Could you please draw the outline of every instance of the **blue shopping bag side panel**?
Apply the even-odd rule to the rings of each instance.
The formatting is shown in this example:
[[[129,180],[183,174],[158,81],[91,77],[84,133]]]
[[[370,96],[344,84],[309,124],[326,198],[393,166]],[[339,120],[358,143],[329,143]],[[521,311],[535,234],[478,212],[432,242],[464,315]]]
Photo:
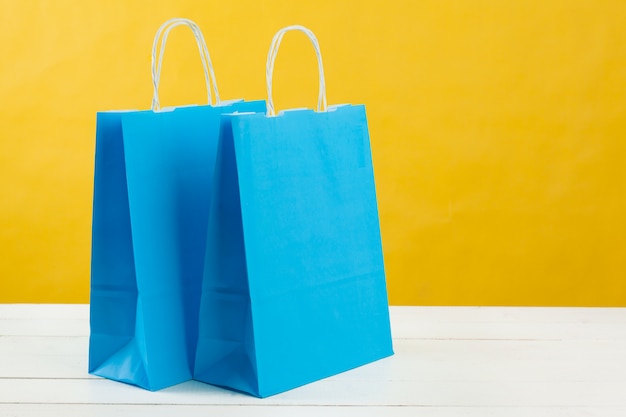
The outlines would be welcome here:
[[[251,301],[260,395],[270,395],[391,355],[392,350],[384,266],[367,121],[364,106],[344,106],[328,112],[294,111],[270,118],[259,115],[241,115],[232,122],[241,197],[242,218]]]
[[[191,354],[195,343],[194,320],[198,303],[199,283],[192,278],[199,276],[198,248],[204,245],[203,234],[193,230],[194,224],[200,229],[207,226],[199,209],[208,203],[208,197],[201,190],[208,190],[211,164],[211,112],[207,106],[176,109],[171,112],[154,113],[150,111],[128,114],[123,119],[124,145],[127,168],[131,220],[134,234],[133,246],[140,298],[145,336],[145,342],[140,346],[145,350],[148,363],[147,371],[152,385],[158,389],[191,379]]]
[[[121,113],[108,112],[97,114],[96,146],[92,228],[90,316],[89,372],[111,377],[108,371],[98,371],[113,355],[133,339],[135,332],[135,315],[137,296],[126,178],[126,172],[122,138]]]
[[[89,372],[95,375],[151,389],[146,367],[146,355],[142,347],[145,343],[143,331],[143,320],[137,286],[132,240],[126,171],[123,144],[122,117],[128,112],[105,112],[97,114],[96,152],[92,238],[92,274],[91,279]]]
[[[136,287],[127,191],[121,127],[121,113],[98,113],[97,119],[92,234],[90,317],[91,336],[90,341],[89,372],[93,371],[105,361],[107,357],[127,343],[134,336],[134,322],[127,319],[134,316],[137,292]]]
[[[130,196],[130,207],[134,230],[148,238],[140,242],[135,239],[134,246],[140,285],[143,276],[164,275],[163,266],[153,262],[153,258],[161,256],[172,259],[166,271],[182,279],[183,285],[196,289],[202,275],[209,207],[219,127],[220,114],[233,111],[255,111],[264,109],[264,101],[251,102],[239,102],[220,107],[200,106],[178,108],[173,111],[155,113],[150,111],[129,114],[123,121]],[[194,299],[199,298],[196,291]]]
[[[198,304],[198,285],[202,276],[209,205],[219,129],[219,118],[221,113],[236,111],[264,111],[265,103],[261,101],[249,102],[238,102],[225,106],[198,106],[178,108],[172,111],[155,113],[150,111],[135,113],[124,119],[126,161],[132,160],[133,164],[127,164],[130,193],[130,203],[133,228],[143,235],[156,237],[140,242],[135,241],[135,253],[139,277],[166,273],[150,258],[160,256],[171,258],[170,272],[183,279],[183,285],[190,289],[191,298],[186,300],[193,306]],[[197,328],[197,322],[192,321],[189,327]]]
[[[237,174],[232,136],[231,117],[222,117],[208,227],[206,253],[203,282],[198,345],[195,365],[194,378],[201,381],[254,394],[258,392],[250,300],[247,278]]]
[[[238,111],[253,111],[264,108],[264,102],[237,102],[224,106],[201,106],[183,107],[157,113],[150,111],[132,113],[124,116],[122,120],[129,195],[130,215],[134,234],[133,243],[138,288],[142,303],[146,342],[144,347],[150,365],[147,370],[153,386],[163,387],[190,379],[193,371],[197,341],[198,313],[207,231],[209,207],[219,127],[219,117],[223,112]]]

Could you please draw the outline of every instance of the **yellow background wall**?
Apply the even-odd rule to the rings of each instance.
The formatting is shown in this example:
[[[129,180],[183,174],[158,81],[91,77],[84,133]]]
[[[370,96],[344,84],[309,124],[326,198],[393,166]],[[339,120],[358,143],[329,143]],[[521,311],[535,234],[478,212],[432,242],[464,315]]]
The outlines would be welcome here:
[[[160,23],[177,15],[195,20],[203,30],[211,52],[222,98],[265,99],[264,64],[271,37],[280,27],[296,23],[310,27],[319,37],[325,62],[329,103],[366,103],[369,119],[391,304],[530,305],[626,305],[626,2],[615,0],[466,0],[366,0],[243,0],[237,1],[175,0],[0,0],[0,302],[88,302],[95,117],[97,110],[148,108],[151,99],[150,54],[152,38]],[[275,101],[280,108],[315,105],[317,73],[313,51],[303,36],[289,34],[278,57],[275,81]],[[192,36],[180,27],[173,32],[165,57],[161,97],[164,105],[204,102],[205,96],[201,68]]]

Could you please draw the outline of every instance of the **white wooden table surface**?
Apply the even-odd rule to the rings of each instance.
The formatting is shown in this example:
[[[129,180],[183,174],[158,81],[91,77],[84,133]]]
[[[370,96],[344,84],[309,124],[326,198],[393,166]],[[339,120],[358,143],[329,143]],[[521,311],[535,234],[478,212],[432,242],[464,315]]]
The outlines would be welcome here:
[[[87,375],[88,305],[0,305],[0,417],[33,416],[155,417],[170,416],[336,416],[420,416],[437,417],[460,416],[554,417],[565,416],[626,417],[626,309],[539,308],[391,307],[395,356],[267,399],[258,399],[196,382],[188,382],[156,393]]]

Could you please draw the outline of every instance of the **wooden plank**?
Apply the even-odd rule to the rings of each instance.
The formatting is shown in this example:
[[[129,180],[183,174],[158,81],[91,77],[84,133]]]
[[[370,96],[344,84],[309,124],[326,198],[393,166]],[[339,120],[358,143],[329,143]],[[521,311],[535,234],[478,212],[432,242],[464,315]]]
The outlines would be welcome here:
[[[65,319],[88,320],[89,316],[89,304],[0,304],[0,320],[7,319]]]
[[[84,336],[69,337],[45,336],[0,336],[0,357],[8,357],[17,355],[32,356],[40,356],[45,357],[57,355],[65,355],[86,356],[88,352],[88,337]]]
[[[589,308],[567,307],[457,307],[391,306],[390,311],[393,321],[454,322],[505,322],[554,323],[565,322],[626,323],[626,308]],[[85,304],[0,304],[0,319],[89,319],[89,305]]]
[[[345,407],[307,406],[237,405],[228,406],[220,405],[119,405],[97,404],[0,404],[0,415],[14,417],[42,417],[47,416],[82,417],[140,417],[144,416],[155,417],[169,417],[174,416],[197,417],[217,416],[234,417],[254,416],[259,417],[318,417],[322,414],[326,417],[495,417],[571,417],[575,416],[596,417],[625,417],[626,407],[551,407],[547,408],[527,407],[415,407],[411,406],[383,407],[351,406]]]
[[[391,307],[392,326],[394,338],[433,339],[486,339],[521,340],[534,339],[555,340],[570,339],[593,340],[626,340],[626,309],[553,308],[488,308],[466,307],[443,308],[427,307]],[[1,305],[3,312],[0,316],[0,335],[17,336],[85,336],[89,335],[88,311],[85,305],[57,306],[34,305],[34,312],[29,313],[28,305]],[[524,316],[524,310],[528,310],[528,317]],[[21,313],[28,318],[20,318]]]
[[[390,306],[390,313],[393,321],[424,322],[498,322],[505,323],[512,322],[545,323],[573,322],[618,323],[626,323],[626,308],[589,308],[567,307],[442,307],[420,306]],[[85,304],[0,304],[0,319],[89,319],[89,305]]]
[[[0,403],[67,404],[145,404],[230,405],[235,404],[258,405],[379,406],[462,407],[626,407],[625,382],[596,382],[592,384],[585,381],[553,382],[536,381],[526,382],[505,380],[452,382],[442,381],[343,380],[330,378],[288,392],[264,399],[259,399],[193,381],[157,392],[150,392],[112,381],[97,379],[74,380],[30,379],[0,379]]]
[[[393,381],[493,381],[503,379],[522,381],[610,381],[617,382],[626,380],[626,342],[583,341],[442,340],[421,340],[404,339],[395,341],[396,356],[335,376],[340,379],[367,379],[371,380],[386,379]],[[88,342],[86,337],[15,337],[0,337],[0,378],[92,378],[87,374]]]
[[[415,321],[404,323],[395,321],[392,327],[394,339],[489,339],[512,340],[561,340],[565,339],[582,340],[626,340],[626,325],[618,323],[522,323],[496,323],[474,322],[442,323],[434,321],[426,322]],[[41,319],[6,319],[0,321],[0,336],[89,336],[89,323],[83,320]]]
[[[393,338],[400,339],[486,339],[513,340],[617,340],[626,341],[626,324],[616,323],[527,323],[523,322],[501,323],[473,322],[443,323],[434,321],[428,322],[415,321],[410,323],[393,323]]]
[[[64,336],[72,337],[89,335],[89,322],[85,319],[61,319],[57,318],[45,319],[40,318],[28,319],[13,318],[11,319],[0,319],[0,336],[51,336],[55,337]]]
[[[455,307],[393,306],[389,310],[393,322],[423,322],[456,323],[460,322],[471,323],[481,322],[490,323],[509,323],[514,322],[537,323],[626,323],[626,308],[597,308],[575,307]]]
[[[602,340],[626,340],[626,308],[604,308],[600,309],[584,308],[535,308],[499,307],[495,308],[481,307],[391,307],[390,314],[394,338],[414,338],[423,339],[427,338],[446,339],[494,339],[517,340],[539,339],[548,340],[575,339]]]

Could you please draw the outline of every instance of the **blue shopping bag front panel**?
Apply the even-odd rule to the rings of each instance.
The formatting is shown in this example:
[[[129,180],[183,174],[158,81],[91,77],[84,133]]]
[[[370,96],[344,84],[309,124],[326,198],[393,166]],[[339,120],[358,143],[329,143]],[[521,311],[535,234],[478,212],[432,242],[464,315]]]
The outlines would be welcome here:
[[[363,106],[348,106],[329,112],[291,111],[277,117],[268,118],[261,114],[236,116],[233,126],[245,232],[251,246],[246,246],[248,268],[272,271],[277,275],[271,286],[263,285],[256,288],[251,282],[251,289],[258,300],[308,285],[316,286],[328,281],[336,281],[338,276],[354,275],[362,271],[383,270],[382,255],[374,181],[365,114]],[[281,255],[280,259],[273,259],[266,256],[269,252]],[[301,274],[296,281],[290,277],[294,270]],[[312,247],[316,252],[315,256],[309,255]],[[346,257],[338,256],[344,250]]]
[[[232,116],[232,128],[241,203],[241,211],[259,389],[259,396],[269,395],[337,373],[392,354],[383,258],[371,155],[365,110],[363,106],[343,106],[327,112],[291,111],[270,119],[261,114]]]

